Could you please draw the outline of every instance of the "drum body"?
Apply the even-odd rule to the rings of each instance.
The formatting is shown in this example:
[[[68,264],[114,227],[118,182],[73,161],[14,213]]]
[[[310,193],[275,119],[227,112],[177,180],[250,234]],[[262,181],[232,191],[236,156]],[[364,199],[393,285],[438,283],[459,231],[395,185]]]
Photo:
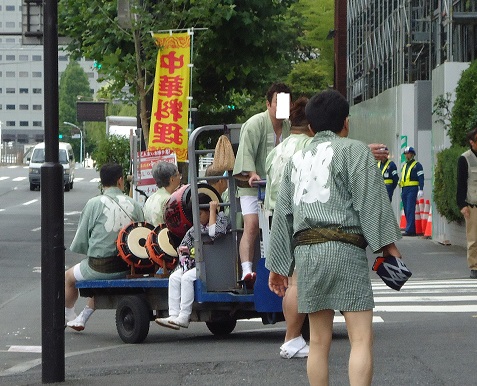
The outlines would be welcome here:
[[[154,226],[146,222],[133,222],[119,232],[117,242],[117,248],[121,257],[129,266],[133,266],[137,268],[148,268],[154,265],[153,261],[149,257],[146,250],[146,243],[148,235],[154,230]]]
[[[192,208],[190,204],[191,196],[191,188],[189,184],[187,184],[175,191],[169,198],[165,207],[164,218],[166,226],[171,234],[180,243],[188,230],[192,227],[193,223]],[[215,188],[208,184],[202,183],[198,183],[198,193],[202,193],[206,194],[214,201],[222,203],[222,200],[220,195]]]
[[[146,250],[150,259],[160,266],[164,265],[170,271],[176,267],[178,260],[177,248],[171,241],[168,229],[160,225],[150,232],[146,241]]]

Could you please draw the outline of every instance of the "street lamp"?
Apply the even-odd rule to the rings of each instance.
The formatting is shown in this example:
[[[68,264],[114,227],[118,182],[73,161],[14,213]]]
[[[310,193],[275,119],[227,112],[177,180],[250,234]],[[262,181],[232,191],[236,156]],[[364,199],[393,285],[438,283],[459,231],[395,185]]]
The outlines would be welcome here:
[[[83,133],[82,129],[78,126],[72,123],[64,121],[63,124],[71,126],[79,130],[80,134],[80,163],[83,167]]]

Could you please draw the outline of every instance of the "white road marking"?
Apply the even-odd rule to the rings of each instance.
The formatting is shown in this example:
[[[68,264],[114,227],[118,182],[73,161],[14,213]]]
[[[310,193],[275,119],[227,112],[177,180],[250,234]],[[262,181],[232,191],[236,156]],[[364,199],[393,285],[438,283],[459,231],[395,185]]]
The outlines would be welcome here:
[[[0,181],[3,180],[9,179],[11,177],[2,176],[1,178],[0,176]]]
[[[34,203],[38,201],[38,199],[33,199],[35,200],[31,200],[24,203],[22,205],[26,206]]]
[[[25,180],[27,177],[16,177],[11,180],[16,182]]]
[[[26,353],[24,352],[37,353],[41,353],[42,351],[42,346],[27,346],[13,345],[9,347],[7,351],[10,352],[21,352]]]

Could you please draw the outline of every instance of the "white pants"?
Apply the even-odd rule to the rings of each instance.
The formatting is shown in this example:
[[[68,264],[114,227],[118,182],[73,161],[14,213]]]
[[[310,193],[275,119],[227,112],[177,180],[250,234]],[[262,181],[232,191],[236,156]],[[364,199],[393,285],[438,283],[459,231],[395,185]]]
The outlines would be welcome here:
[[[168,300],[169,312],[169,316],[177,316],[189,319],[192,312],[192,307],[194,299],[194,282],[196,279],[196,268],[193,268],[184,272],[180,268],[172,273],[169,278]]]

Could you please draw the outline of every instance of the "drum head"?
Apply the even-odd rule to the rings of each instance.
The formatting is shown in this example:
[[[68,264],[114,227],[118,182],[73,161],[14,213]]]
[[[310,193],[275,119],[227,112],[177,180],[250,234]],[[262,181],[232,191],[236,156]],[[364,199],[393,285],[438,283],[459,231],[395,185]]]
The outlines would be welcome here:
[[[135,222],[130,224],[119,233],[117,244],[119,255],[130,265],[137,267],[151,267],[153,264],[148,255],[146,248],[146,242],[149,234],[154,229],[153,225],[146,222]]]
[[[178,254],[175,246],[172,244],[168,234],[169,233],[167,228],[164,228],[159,232],[158,237],[158,245],[161,250],[167,255],[173,257],[178,257]]]

